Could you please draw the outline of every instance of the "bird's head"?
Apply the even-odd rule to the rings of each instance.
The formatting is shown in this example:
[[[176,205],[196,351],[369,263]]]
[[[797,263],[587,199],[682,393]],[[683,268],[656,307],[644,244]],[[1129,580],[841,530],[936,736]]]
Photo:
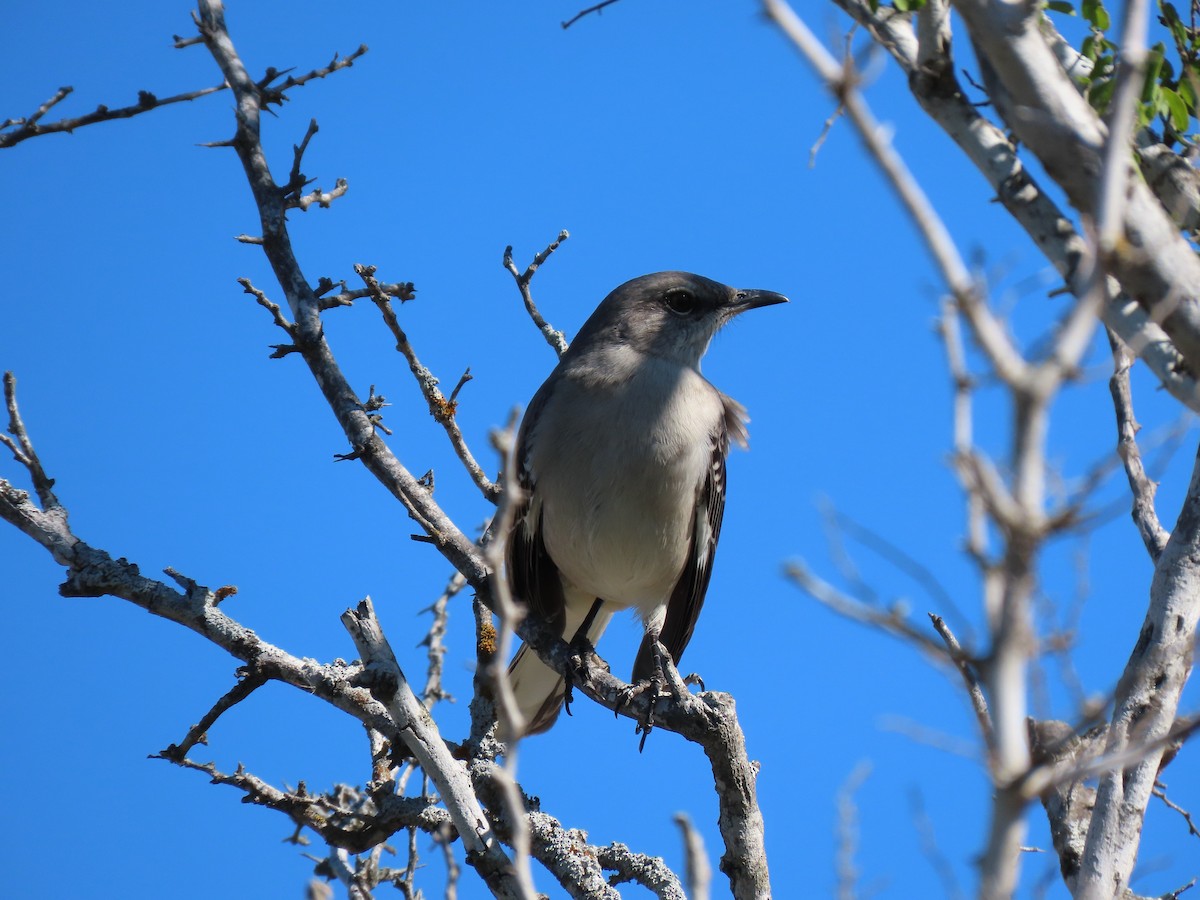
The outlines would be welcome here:
[[[606,297],[581,329],[575,340],[604,335],[641,352],[697,369],[713,337],[722,326],[742,312],[764,306],[788,302],[786,297],[769,291],[737,289],[698,275],[674,270],[637,277],[619,286]]]

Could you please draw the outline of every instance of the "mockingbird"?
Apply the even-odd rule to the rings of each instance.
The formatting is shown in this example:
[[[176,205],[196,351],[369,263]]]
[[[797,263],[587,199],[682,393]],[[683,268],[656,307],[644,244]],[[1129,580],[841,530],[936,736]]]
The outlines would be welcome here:
[[[700,375],[700,361],[717,331],[738,313],[788,301],[781,294],[735,289],[691,273],[664,272],[636,278],[618,287],[601,302],[528,406],[518,437],[515,462],[523,496],[516,507],[506,563],[513,594],[568,640],[597,642],[615,611],[634,607],[646,631],[633,668],[633,681],[641,690],[662,685],[659,641],[676,664],[691,638],[708,584],[724,508],[726,457],[731,439],[746,447],[746,410]],[[509,666],[510,679],[529,734],[544,731],[556,720],[567,690],[563,678],[523,645]]]

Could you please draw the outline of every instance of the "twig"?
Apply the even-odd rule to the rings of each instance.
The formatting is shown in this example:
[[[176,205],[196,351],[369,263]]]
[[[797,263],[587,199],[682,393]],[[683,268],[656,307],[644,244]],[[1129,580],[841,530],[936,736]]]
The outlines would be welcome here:
[[[1159,521],[1155,508],[1156,484],[1146,475],[1137,441],[1137,434],[1140,428],[1134,414],[1129,372],[1133,362],[1132,356],[1123,343],[1110,332],[1109,336],[1114,360],[1114,372],[1109,383],[1117,424],[1117,451],[1125,469],[1133,497],[1132,517],[1151,559],[1157,561],[1166,546],[1169,535]]]
[[[505,763],[495,771],[495,784],[499,789],[510,823],[515,866],[522,880],[532,885],[530,867],[530,826],[516,781],[519,759],[519,743],[527,725],[519,709],[507,668],[515,632],[525,615],[512,596],[508,579],[501,577],[493,585],[493,608],[500,625],[484,674],[497,708],[499,738],[505,745]],[[493,432],[492,441],[504,464],[504,488],[496,513],[489,527],[484,552],[489,568],[494,572],[504,572],[509,536],[516,512],[523,500],[523,492],[516,472],[513,449],[515,413],[506,430]]]
[[[858,543],[895,567],[921,586],[937,606],[951,611],[958,622],[956,627],[966,632],[967,640],[971,639],[971,626],[949,593],[934,573],[925,565],[891,541],[834,507],[830,507],[828,513],[834,525]]]
[[[147,91],[138,91],[138,103],[129,106],[112,109],[102,104],[93,112],[73,118],[66,118],[44,124],[39,123],[46,112],[73,91],[72,87],[62,87],[33,114],[26,118],[10,119],[0,124],[0,129],[19,126],[16,130],[0,133],[0,149],[11,147],[31,138],[52,133],[71,132],[78,128],[97,123],[132,117],[166,105],[193,100],[229,88],[226,83],[161,99]]]
[[[389,297],[374,277],[375,267],[356,264],[353,268],[366,284],[371,299],[379,309],[387,326],[396,340],[396,348],[405,358],[428,405],[431,415],[442,426],[450,440],[454,450],[473,481],[488,501],[496,503],[500,495],[500,487],[487,477],[469,449],[455,418],[457,404],[443,395],[438,386],[438,379],[421,363],[400,324]]]
[[[207,744],[207,732],[224,713],[247,698],[256,690],[268,682],[266,676],[250,667],[239,673],[239,681],[226,694],[221,697],[196,725],[192,726],[180,744],[171,744],[158,755],[174,762],[180,762],[196,744]]]
[[[859,873],[855,860],[859,837],[858,810],[854,795],[870,774],[872,767],[869,761],[863,760],[856,765],[837,792],[836,804],[837,810],[835,867],[837,878],[836,897],[840,900],[855,900],[859,895],[858,879]]]
[[[1200,831],[1197,827],[1190,812],[1170,800],[1166,795],[1166,785],[1160,782],[1153,790],[1153,796],[1157,797],[1168,807],[1182,816],[1188,827],[1189,834],[1200,838]]]
[[[344,195],[348,189],[348,181],[343,178],[337,178],[334,189],[330,191],[323,191],[318,187],[308,194],[288,199],[284,204],[289,208],[297,208],[304,212],[314,203],[323,208],[329,208],[333,201]]]
[[[942,882],[945,896],[951,900],[960,900],[964,896],[953,867],[939,847],[934,830],[933,823],[925,808],[923,797],[919,789],[913,787],[909,793],[909,802],[914,827],[918,835],[922,853],[938,875]]]
[[[945,648],[921,629],[916,628],[907,618],[907,610],[898,604],[887,608],[867,604],[848,596],[811,572],[803,563],[795,562],[785,566],[784,574],[811,597],[840,615],[860,622],[878,627],[885,631],[908,641],[921,650],[940,660],[944,660],[947,655]]]
[[[248,278],[240,277],[236,280],[243,286],[244,292],[253,296],[258,304],[271,313],[274,324],[290,336],[295,336],[295,325],[284,316],[280,306],[269,299],[263,291],[255,287]]]
[[[6,371],[3,377],[5,399],[8,416],[8,432],[15,440],[0,434],[0,440],[13,454],[16,461],[27,469],[44,512],[62,515],[65,522],[66,511],[52,490],[55,482],[45,472],[19,411],[16,396],[16,377],[12,371]]]
[[[1098,744],[1093,751],[1061,761],[1054,765],[1035,765],[1018,779],[1021,790],[1031,799],[1052,786],[1077,782],[1111,773],[1124,771],[1127,777],[1148,760],[1154,761],[1154,773],[1159,772],[1159,763],[1153,759],[1170,748],[1188,740],[1200,731],[1200,717],[1178,720],[1165,732],[1136,742],[1132,741],[1122,748],[1114,750],[1112,738]],[[1151,789],[1146,792],[1148,798],[1153,792],[1153,782]]]
[[[945,643],[951,659],[962,676],[983,738],[990,757],[995,751],[995,735],[985,695],[976,673],[975,663],[963,650],[958,641],[941,616],[931,613],[929,615],[934,627]]]
[[[513,260],[511,245],[506,247],[503,258],[503,265],[512,274],[522,297],[526,309],[533,322],[560,358],[567,350],[567,342],[563,333],[554,329],[541,315],[532,298],[530,284],[533,277],[540,265],[565,241],[569,238],[569,233],[563,229],[554,241],[544,250],[534,256],[533,260],[523,273],[519,272]]]
[[[446,648],[444,640],[448,625],[449,611],[449,601],[467,585],[466,579],[457,571],[450,579],[443,592],[434,603],[422,612],[432,612],[433,618],[429,631],[419,646],[426,646],[428,662],[426,683],[422,693],[422,699],[427,709],[431,709],[437,701],[454,699],[443,687],[442,678]]]
[[[953,422],[954,463],[961,483],[967,487],[967,533],[966,550],[983,573],[991,571],[992,565],[989,559],[989,546],[985,504],[979,492],[969,487],[974,481],[971,462],[974,444],[973,435],[973,407],[972,394],[974,383],[967,366],[958,309],[951,299],[943,302],[939,328],[946,349],[948,367],[954,383]]]
[[[276,810],[288,816],[298,827],[310,829],[332,846],[356,853],[365,852],[398,831],[411,826],[432,834],[450,823],[450,815],[426,799],[384,795],[369,799],[346,785],[326,794],[310,794],[302,781],[294,790],[280,790],[250,773],[240,764],[233,773],[223,773],[212,763],[201,763],[186,757],[175,759],[159,756],[177,765],[207,774],[213,783],[231,786],[245,793],[244,802]]]
[[[372,676],[371,695],[385,705],[405,744],[425,773],[433,780],[462,840],[467,856],[491,888],[505,896],[532,898],[532,884],[512,868],[512,863],[500,847],[467,775],[453,758],[424,707],[414,695],[379,625],[370,599],[366,598],[342,616],[342,622],[353,639],[365,665],[365,674]]]
[[[617,0],[603,0],[601,2],[582,10],[570,19],[562,22],[561,25],[564,30],[568,29],[574,23],[584,17],[592,13],[600,14],[603,9],[617,2]]]
[[[337,178],[333,191],[325,192],[318,187],[304,196],[300,192],[309,182],[300,171],[300,164],[309,142],[319,129],[315,119],[313,119],[300,145],[294,147],[294,160],[288,183],[283,188],[285,209],[298,208],[304,213],[314,202],[322,208],[329,208],[334,200],[344,195],[348,189],[348,181],[344,178]]]
[[[342,306],[352,306],[354,300],[372,297],[373,293],[371,288],[347,289],[344,282],[340,282],[342,289],[338,294],[328,295],[320,288],[326,285],[326,291],[332,289],[333,283],[324,277],[319,283],[317,293],[320,298],[320,307],[322,311]],[[388,296],[398,299],[403,303],[413,300],[417,294],[413,282],[404,282],[390,283],[378,282],[378,289]]]
[[[205,44],[235,94],[237,130],[230,144],[236,151],[258,210],[263,229],[262,248],[283,290],[296,328],[293,348],[281,347],[278,352],[300,352],[350,444],[350,451],[343,458],[360,460],[378,481],[401,502],[436,547],[458,571],[463,572],[475,589],[487,593],[487,575],[475,543],[465,536],[376,433],[376,426],[338,365],[320,321],[321,303],[301,269],[291,243],[282,192],[272,177],[261,139],[261,118],[264,105],[282,97],[278,89],[272,94],[249,76],[228,33],[220,0],[200,0],[196,21]],[[367,48],[361,47],[354,54],[299,78],[289,77],[280,90],[350,65]],[[269,77],[279,76],[268,69]]]
[[[709,900],[712,871],[705,848],[702,835],[694,827],[689,816],[681,812],[673,817],[674,823],[680,827],[684,845],[686,882],[689,900]]]

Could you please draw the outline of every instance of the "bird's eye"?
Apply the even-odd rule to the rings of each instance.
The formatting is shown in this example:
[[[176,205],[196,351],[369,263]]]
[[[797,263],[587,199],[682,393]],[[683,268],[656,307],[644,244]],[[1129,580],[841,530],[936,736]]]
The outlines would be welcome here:
[[[664,300],[667,307],[672,313],[682,316],[692,313],[696,308],[697,304],[696,299],[692,293],[684,289],[672,289],[666,293]]]

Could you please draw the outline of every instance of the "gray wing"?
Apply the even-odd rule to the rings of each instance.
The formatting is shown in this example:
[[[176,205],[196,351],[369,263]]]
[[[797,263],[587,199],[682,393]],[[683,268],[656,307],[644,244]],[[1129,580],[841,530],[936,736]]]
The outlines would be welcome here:
[[[527,442],[551,394],[548,382],[534,395],[524,417],[518,438],[515,461],[518,483],[523,492],[523,498],[514,511],[513,525],[509,537],[506,562],[510,585],[516,600],[524,602],[535,616],[556,627],[560,634],[565,624],[565,603],[558,569],[547,552],[543,538],[540,505],[532,498],[536,488],[527,467]]]
[[[668,603],[665,619],[659,639],[677,665],[691,638],[704,601],[709,582],[724,512],[726,481],[726,458],[729,440],[728,428],[723,428],[714,442],[712,458],[706,478],[698,492],[688,557]],[[633,673],[634,682],[650,678],[654,670],[648,635],[638,652]]]

